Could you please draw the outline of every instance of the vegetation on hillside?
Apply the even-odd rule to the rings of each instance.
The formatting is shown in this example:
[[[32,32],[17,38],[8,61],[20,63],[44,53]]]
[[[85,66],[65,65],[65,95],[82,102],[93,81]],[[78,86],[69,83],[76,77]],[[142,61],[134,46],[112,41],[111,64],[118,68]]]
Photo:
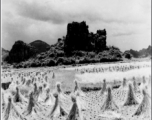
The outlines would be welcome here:
[[[149,44],[148,48],[143,48],[143,49],[138,51],[134,50],[130,49],[132,50],[124,51],[128,53],[129,53],[135,58],[139,58],[151,56],[151,46]]]
[[[23,67],[25,68],[30,67],[52,66],[65,65],[71,65],[89,63],[109,62],[120,61],[122,60],[122,52],[117,48],[113,46],[107,46],[106,43],[106,30],[98,30],[95,34],[91,32],[89,32],[88,28],[88,24],[87,26],[85,21],[79,23],[77,22],[73,22],[68,24],[67,27],[67,33],[66,37],[59,38],[56,44],[52,45],[51,45],[49,50],[36,55],[37,56],[32,57],[25,61],[26,60],[21,61],[21,62],[14,65],[14,66],[18,68]]]
[[[133,57],[138,57],[139,55],[136,56],[132,50],[122,53],[119,48],[112,46],[107,46],[106,43],[107,33],[105,29],[101,30],[97,30],[97,32],[95,33],[89,32],[89,26],[84,21],[79,23],[77,22],[73,22],[68,24],[67,27],[67,34],[61,38],[59,38],[56,44],[50,46],[46,43],[40,40],[37,40],[29,44],[27,44],[22,41],[17,41],[13,46],[6,61],[9,63],[14,65],[14,67],[19,68],[37,67],[46,66],[70,65],[83,64],[94,63],[107,62],[111,62],[122,61],[124,57],[125,58],[130,59]],[[151,46],[150,46],[146,49],[144,49],[140,51],[140,56],[146,55],[144,54],[147,53],[147,55],[151,54]]]

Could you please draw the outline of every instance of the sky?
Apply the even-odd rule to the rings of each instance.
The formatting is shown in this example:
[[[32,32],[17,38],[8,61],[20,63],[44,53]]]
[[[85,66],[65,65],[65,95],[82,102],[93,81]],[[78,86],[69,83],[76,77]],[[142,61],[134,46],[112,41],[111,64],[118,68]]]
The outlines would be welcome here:
[[[58,38],[61,38],[66,35],[67,31],[67,24],[77,20],[77,22],[86,21],[87,26],[89,24],[89,31],[96,33],[97,30],[101,29],[106,29],[107,33],[107,45],[112,45],[118,47],[123,51],[131,49],[138,50],[149,47],[147,46],[151,44],[151,0],[2,0],[2,6],[1,10],[2,20],[2,29],[1,27],[2,33],[2,47],[8,50],[10,50],[15,41],[20,40],[24,41],[25,43],[29,43],[35,40],[41,40],[46,42],[51,45],[57,42]]]

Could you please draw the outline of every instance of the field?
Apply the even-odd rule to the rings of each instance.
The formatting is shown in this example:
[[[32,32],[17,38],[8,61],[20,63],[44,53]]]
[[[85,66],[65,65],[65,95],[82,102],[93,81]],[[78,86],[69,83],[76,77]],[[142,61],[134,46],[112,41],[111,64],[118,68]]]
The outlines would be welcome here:
[[[2,69],[1,81],[2,85],[1,91],[2,120],[138,120],[151,120],[151,60],[145,61],[138,62],[138,61],[122,63],[113,63],[97,64],[78,66],[73,67],[71,66],[56,67],[40,68],[16,69]]]

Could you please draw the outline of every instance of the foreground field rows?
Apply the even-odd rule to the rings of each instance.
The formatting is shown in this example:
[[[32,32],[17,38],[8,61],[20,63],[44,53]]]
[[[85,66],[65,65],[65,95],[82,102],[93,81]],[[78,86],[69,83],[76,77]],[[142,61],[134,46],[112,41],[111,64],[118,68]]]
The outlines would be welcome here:
[[[46,68],[36,69],[8,70],[3,71],[1,76],[2,80],[2,95],[1,93],[2,119],[5,120],[13,120],[17,119],[20,120],[138,120],[151,120],[151,75],[150,71],[151,67],[151,62],[142,62],[138,63],[114,64],[96,65],[71,68],[57,69]]]

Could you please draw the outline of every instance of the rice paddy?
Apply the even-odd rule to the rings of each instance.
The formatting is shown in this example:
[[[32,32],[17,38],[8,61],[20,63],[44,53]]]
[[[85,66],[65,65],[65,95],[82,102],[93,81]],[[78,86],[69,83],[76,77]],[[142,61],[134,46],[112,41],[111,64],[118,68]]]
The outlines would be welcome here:
[[[4,83],[1,89],[1,98],[2,120],[138,120],[151,120],[151,61],[147,61],[145,62],[116,63],[110,64],[103,64],[89,65],[76,67],[56,68],[58,67],[42,68],[17,69],[5,70],[7,69],[2,70],[1,83]]]

